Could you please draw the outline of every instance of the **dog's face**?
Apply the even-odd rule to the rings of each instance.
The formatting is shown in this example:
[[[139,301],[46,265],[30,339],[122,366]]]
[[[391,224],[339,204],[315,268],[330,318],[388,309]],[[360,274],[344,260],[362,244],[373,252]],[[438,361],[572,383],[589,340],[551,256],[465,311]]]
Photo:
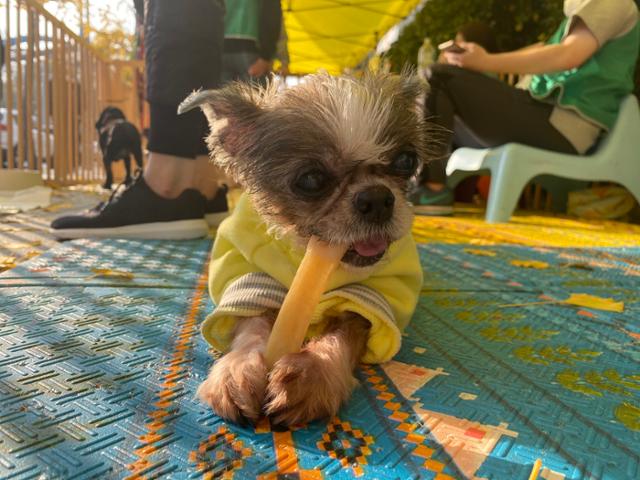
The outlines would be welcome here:
[[[342,261],[358,267],[373,265],[381,259],[390,244],[407,233],[411,226],[412,210],[405,197],[411,180],[426,155],[427,126],[422,119],[417,101],[422,89],[418,79],[411,76],[371,74],[361,79],[320,74],[308,77],[298,86],[280,91],[273,85],[262,89],[237,83],[220,90],[193,93],[181,106],[180,112],[201,105],[211,124],[212,131],[208,140],[213,160],[224,168],[251,193],[254,205],[270,226],[282,233],[293,232],[303,239],[314,235],[330,243],[348,244],[350,248]]]
[[[124,114],[120,108],[114,107],[107,107],[102,111],[98,120],[95,125],[96,130],[100,131],[101,128],[105,126],[108,122],[121,119],[124,120],[126,119]]]

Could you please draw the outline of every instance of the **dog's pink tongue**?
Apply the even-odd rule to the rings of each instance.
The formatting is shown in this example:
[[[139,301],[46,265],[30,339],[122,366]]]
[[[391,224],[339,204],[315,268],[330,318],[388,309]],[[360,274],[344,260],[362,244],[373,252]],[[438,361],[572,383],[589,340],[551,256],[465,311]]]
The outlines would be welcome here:
[[[354,250],[360,255],[366,257],[370,257],[378,255],[384,252],[388,245],[386,240],[382,239],[372,239],[365,241],[355,242],[353,245]]]

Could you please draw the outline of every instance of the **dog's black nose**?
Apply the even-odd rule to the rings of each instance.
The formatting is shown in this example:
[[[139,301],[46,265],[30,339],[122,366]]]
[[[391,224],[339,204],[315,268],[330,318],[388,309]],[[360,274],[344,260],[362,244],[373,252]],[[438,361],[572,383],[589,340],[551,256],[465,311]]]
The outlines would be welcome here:
[[[366,221],[373,223],[383,223],[387,221],[392,217],[395,198],[390,189],[382,185],[378,185],[366,189],[358,193],[354,199],[354,205],[356,209]]]

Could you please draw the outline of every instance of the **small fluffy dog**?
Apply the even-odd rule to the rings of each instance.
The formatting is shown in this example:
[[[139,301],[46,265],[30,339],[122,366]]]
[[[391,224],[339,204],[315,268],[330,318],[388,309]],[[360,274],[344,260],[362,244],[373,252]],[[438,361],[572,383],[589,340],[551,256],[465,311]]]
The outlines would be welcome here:
[[[142,168],[143,162],[141,142],[141,137],[137,128],[131,123],[127,121],[123,112],[119,108],[113,107],[107,107],[102,112],[98,120],[95,125],[99,135],[99,143],[103,156],[103,161],[106,174],[106,178],[103,188],[110,189],[113,182],[112,164],[114,161],[123,160],[126,172],[125,183],[129,184],[131,180],[131,155],[133,155],[138,167]]]
[[[218,415],[233,421],[255,421],[267,414],[275,425],[293,425],[336,414],[355,386],[354,369],[360,362],[377,363],[390,360],[400,347],[401,332],[414,312],[422,282],[422,271],[411,235],[412,209],[405,197],[411,181],[426,156],[429,132],[417,100],[423,89],[419,79],[411,75],[369,74],[361,79],[320,74],[307,77],[301,85],[281,91],[273,83],[265,88],[236,83],[219,90],[195,92],[181,104],[180,113],[200,105],[212,126],[208,141],[213,161],[221,166],[247,190],[231,216],[220,227],[213,250],[209,284],[217,308],[204,323],[203,335],[215,348],[229,351],[216,362],[197,393]],[[313,234],[326,242],[350,245],[315,313],[303,350],[281,358],[269,372],[262,356],[273,322],[304,252],[306,243]]]

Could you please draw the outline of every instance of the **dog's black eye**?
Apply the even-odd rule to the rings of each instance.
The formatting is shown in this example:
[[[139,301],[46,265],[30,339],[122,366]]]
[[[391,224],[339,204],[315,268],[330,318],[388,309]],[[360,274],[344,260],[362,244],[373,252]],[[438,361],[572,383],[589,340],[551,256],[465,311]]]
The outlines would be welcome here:
[[[392,172],[397,175],[410,176],[414,174],[418,164],[417,156],[415,152],[405,151],[398,154],[390,164],[390,168]]]
[[[330,178],[328,174],[319,169],[315,169],[306,172],[297,177],[293,186],[295,192],[308,197],[316,197],[321,195],[326,189],[328,187]]]

